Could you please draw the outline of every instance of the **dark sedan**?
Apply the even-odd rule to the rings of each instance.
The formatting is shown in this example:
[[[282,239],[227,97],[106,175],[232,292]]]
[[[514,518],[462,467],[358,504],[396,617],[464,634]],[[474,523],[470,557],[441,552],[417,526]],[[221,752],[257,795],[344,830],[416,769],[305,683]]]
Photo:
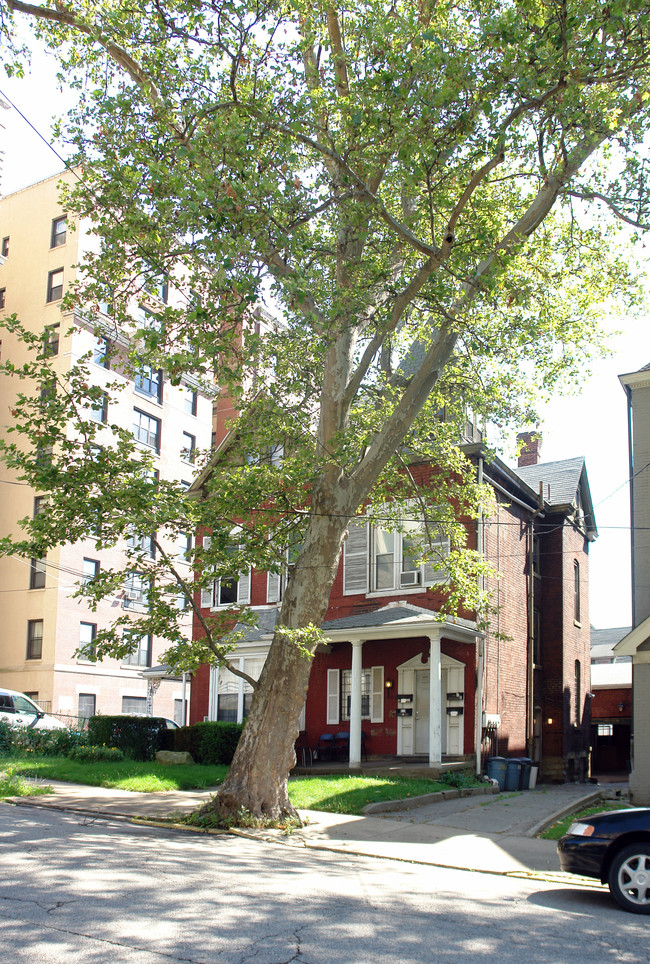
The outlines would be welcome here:
[[[562,870],[598,879],[609,886],[612,895],[623,909],[638,914],[650,914],[650,808],[634,808],[596,814],[573,823],[566,834],[558,841],[558,851]]]

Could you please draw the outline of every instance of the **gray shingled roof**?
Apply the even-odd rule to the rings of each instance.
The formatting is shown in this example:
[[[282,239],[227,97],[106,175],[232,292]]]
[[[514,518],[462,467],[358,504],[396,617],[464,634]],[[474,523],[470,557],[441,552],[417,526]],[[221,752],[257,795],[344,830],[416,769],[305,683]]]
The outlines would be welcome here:
[[[342,629],[355,629],[388,625],[406,620],[412,621],[425,619],[430,620],[436,615],[432,611],[429,615],[425,612],[406,605],[389,607],[324,622],[321,627],[325,632]]]
[[[535,491],[539,491],[539,482],[544,483],[543,496],[545,501],[551,505],[569,505],[574,503],[585,464],[584,456],[570,459],[519,467],[515,469],[520,478]]]
[[[614,658],[613,647],[631,631],[631,627],[622,627],[598,629],[591,627],[590,639],[591,641],[591,660],[598,659]]]
[[[238,623],[235,627],[236,632],[246,631],[241,642],[250,643],[261,641],[263,638],[273,634],[277,621],[279,612],[276,608],[269,610],[262,610],[256,611],[258,622],[257,626],[252,628],[245,624]]]

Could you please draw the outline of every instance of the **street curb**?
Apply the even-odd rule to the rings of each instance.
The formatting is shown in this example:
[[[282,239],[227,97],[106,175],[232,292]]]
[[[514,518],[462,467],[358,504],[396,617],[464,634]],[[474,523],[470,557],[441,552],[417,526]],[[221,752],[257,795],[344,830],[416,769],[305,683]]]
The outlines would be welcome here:
[[[601,789],[587,794],[541,820],[526,831],[523,836],[534,838],[544,830],[571,814],[576,812],[603,798],[603,793]]]
[[[486,787],[477,787],[445,790],[396,800],[376,802],[368,804],[360,810],[362,815],[370,815],[379,813],[396,812],[417,808],[429,804],[439,803],[448,800],[471,796],[481,796],[501,793],[498,787],[488,786]]]

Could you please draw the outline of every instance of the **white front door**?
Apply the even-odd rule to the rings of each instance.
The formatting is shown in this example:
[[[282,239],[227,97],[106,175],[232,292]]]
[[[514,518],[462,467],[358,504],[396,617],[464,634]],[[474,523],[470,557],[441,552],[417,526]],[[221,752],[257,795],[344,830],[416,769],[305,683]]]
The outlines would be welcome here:
[[[415,680],[414,708],[415,724],[414,754],[427,754],[429,750],[429,693],[430,675],[429,671],[416,671],[414,674]]]

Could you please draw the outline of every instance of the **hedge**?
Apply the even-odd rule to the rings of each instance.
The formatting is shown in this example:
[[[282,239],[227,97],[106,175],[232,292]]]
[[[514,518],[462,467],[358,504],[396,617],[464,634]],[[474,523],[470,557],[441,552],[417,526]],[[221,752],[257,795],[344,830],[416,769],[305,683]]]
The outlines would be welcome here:
[[[153,760],[158,749],[173,749],[174,731],[168,729],[164,718],[135,716],[91,716],[88,721],[88,743],[92,745],[118,747],[127,758],[138,760]]]
[[[205,721],[193,725],[180,728],[174,732],[174,748],[178,751],[189,752],[196,763],[213,765],[218,764],[230,765],[244,724]]]

